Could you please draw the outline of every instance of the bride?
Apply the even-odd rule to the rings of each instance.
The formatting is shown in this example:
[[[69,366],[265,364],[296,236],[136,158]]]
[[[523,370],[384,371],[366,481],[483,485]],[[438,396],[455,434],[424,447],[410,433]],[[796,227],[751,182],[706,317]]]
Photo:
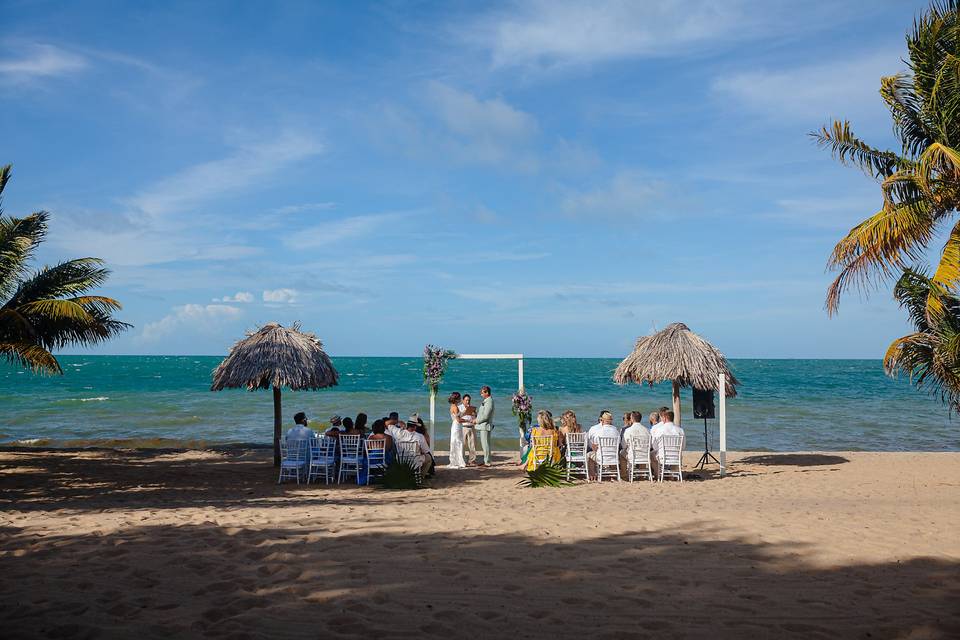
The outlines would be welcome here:
[[[451,423],[451,430],[449,446],[449,468],[465,468],[466,465],[463,454],[463,428],[460,421],[460,412],[461,394],[458,392],[453,392],[448,399],[450,409]]]

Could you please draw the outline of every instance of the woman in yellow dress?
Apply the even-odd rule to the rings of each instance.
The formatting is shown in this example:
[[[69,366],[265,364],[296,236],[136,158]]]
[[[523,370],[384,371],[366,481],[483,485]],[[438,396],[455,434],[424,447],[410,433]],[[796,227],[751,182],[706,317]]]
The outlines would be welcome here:
[[[533,439],[539,436],[552,436],[553,440],[548,460],[554,463],[559,462],[561,457],[560,447],[563,435],[555,426],[551,412],[544,410],[540,410],[537,415],[537,426],[531,430],[530,439],[530,445],[531,449],[527,459],[527,471],[533,471],[537,466],[536,461],[538,457],[543,457],[544,452],[537,456],[536,441]]]

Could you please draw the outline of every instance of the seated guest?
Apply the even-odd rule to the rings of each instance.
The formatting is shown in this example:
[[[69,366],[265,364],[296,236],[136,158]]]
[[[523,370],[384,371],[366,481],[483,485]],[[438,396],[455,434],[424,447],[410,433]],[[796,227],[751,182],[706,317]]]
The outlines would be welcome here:
[[[628,411],[628,412],[624,413],[622,418],[621,435],[628,428],[633,425],[632,412]]]
[[[650,428],[651,428],[660,422],[660,418],[659,411],[653,411],[648,416],[648,423]]]
[[[354,422],[354,426],[361,436],[366,436],[367,424],[368,419],[367,414],[360,412],[362,413],[358,413]]]
[[[601,412],[600,417],[600,422],[592,427],[588,435],[588,446],[591,450],[588,453],[588,469],[593,472],[595,478],[597,474],[597,464],[598,452],[600,445],[600,438],[612,438],[616,439],[618,443],[617,448],[619,449],[620,430],[613,424],[614,418],[611,412],[606,410]]]
[[[662,438],[665,436],[683,436],[684,432],[682,428],[673,423],[674,413],[671,409],[660,408],[659,412],[660,422],[651,428],[651,460],[656,473],[659,473],[659,460]]]
[[[385,420],[386,433],[391,436],[394,441],[397,441],[400,433],[404,431],[404,426],[399,424],[399,414],[396,412],[391,412]]]
[[[335,438],[340,436],[340,428],[342,424],[341,416],[335,415],[330,417],[330,422],[331,426],[324,435]]]
[[[564,453],[566,449],[566,435],[573,433],[582,433],[582,429],[577,420],[575,412],[571,410],[566,410],[561,416],[560,426],[559,430],[563,437],[561,443],[561,449]]]
[[[294,417],[295,426],[290,429],[286,435],[286,442],[288,446],[296,441],[301,440],[309,441],[310,438],[314,437],[314,433],[308,427],[308,420],[304,412],[297,412]]]
[[[633,452],[630,445],[630,441],[633,437],[640,436],[646,436],[649,441],[650,436],[650,432],[643,423],[643,414],[639,411],[634,411],[629,414],[631,418],[631,425],[623,431],[621,448],[622,452],[622,456],[628,465],[633,464]]]
[[[408,420],[406,424],[406,429],[399,431],[396,441],[397,443],[410,442],[415,442],[417,445],[417,451],[415,461],[424,476],[428,476],[432,475],[434,464],[432,452],[423,434],[417,432],[418,423],[415,418],[415,416],[411,416],[412,420]]]
[[[413,421],[417,423],[416,432],[423,435],[429,446],[431,444],[429,434],[425,426],[424,422],[418,413],[414,413],[409,417],[409,421]]]
[[[540,436],[553,436],[553,445],[549,453],[548,462],[559,463],[561,455],[560,445],[563,435],[555,426],[552,416],[549,411],[544,410],[540,410],[537,415],[537,425],[530,431],[530,450],[527,457],[527,470],[532,472],[536,467],[536,452],[533,438]]]
[[[366,439],[371,440],[386,440],[386,447],[388,451],[393,448],[393,439],[390,435],[386,434],[386,430],[385,421],[382,419],[377,419],[372,426],[372,434]]]

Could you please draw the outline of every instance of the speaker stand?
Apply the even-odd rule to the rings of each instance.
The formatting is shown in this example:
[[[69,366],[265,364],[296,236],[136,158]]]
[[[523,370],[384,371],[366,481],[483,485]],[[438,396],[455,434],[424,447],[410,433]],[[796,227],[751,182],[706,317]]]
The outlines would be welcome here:
[[[704,417],[704,444],[705,450],[694,468],[704,469],[705,465],[712,461],[713,462],[719,464],[719,461],[711,453],[709,449],[709,443],[707,425],[707,419]]]

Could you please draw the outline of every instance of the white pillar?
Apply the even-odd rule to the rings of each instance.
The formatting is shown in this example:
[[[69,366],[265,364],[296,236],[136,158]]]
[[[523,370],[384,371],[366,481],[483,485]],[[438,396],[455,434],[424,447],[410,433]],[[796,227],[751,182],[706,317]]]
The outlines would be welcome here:
[[[430,427],[429,431],[430,439],[430,446],[432,450],[436,447],[435,440],[435,406],[436,392],[431,389],[430,396]]]
[[[719,373],[718,378],[719,402],[719,437],[720,459],[720,477],[724,477],[726,470],[726,405],[725,401],[726,395],[726,381],[724,373]]]
[[[519,380],[518,383],[519,385],[518,390],[524,389],[524,365],[522,357],[518,359],[518,376]]]

